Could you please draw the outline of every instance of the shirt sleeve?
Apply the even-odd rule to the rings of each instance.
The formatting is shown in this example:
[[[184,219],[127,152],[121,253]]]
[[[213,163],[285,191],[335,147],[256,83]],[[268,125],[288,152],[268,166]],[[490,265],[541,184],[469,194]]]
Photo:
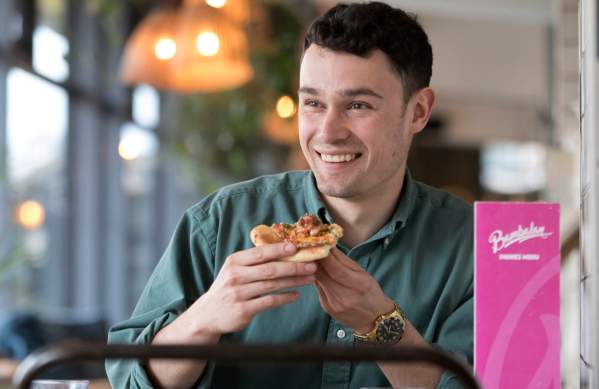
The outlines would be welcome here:
[[[166,250],[147,283],[130,319],[115,325],[109,330],[108,343],[135,344],[150,344],[156,333],[176,319],[184,311],[211,285],[214,275],[213,250],[201,232],[200,221],[188,211],[179,223]],[[144,366],[136,360],[127,359],[106,360],[106,372],[113,388],[153,388]]]

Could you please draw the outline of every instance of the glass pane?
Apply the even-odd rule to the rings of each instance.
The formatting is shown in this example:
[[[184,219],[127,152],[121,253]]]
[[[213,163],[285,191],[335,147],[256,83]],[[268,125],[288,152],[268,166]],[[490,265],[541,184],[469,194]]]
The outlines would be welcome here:
[[[67,94],[63,89],[42,80],[20,69],[11,69],[8,74],[7,85],[7,137],[8,177],[13,184],[19,185],[61,170],[65,148],[64,147],[67,129]]]
[[[126,246],[129,267],[127,274],[131,274],[128,290],[131,295],[127,296],[129,301],[136,301],[144,286],[155,264],[154,244],[155,240],[154,230],[156,212],[155,208],[156,170],[158,159],[159,141],[154,133],[142,129],[131,123],[127,123],[122,126],[120,131],[119,154],[123,161],[122,183],[126,197],[127,242]]]
[[[61,302],[60,289],[60,267],[55,264],[65,257],[64,226],[66,222],[66,185],[64,172],[67,134],[67,93],[62,89],[20,69],[10,69],[7,79],[7,163],[9,194],[6,203],[14,217],[3,240],[3,251],[0,262],[5,268],[0,273],[0,309],[18,308],[53,307]]]
[[[119,146],[119,154],[122,159],[129,161],[138,161],[139,164],[144,160],[149,160],[156,156],[159,146],[159,142],[157,137],[154,133],[144,130],[132,123],[126,123],[121,128]]]
[[[66,4],[65,0],[36,0],[36,7],[37,12],[36,19],[37,24],[33,33],[33,67],[36,72],[58,82],[63,82],[68,78],[69,70],[68,64],[66,59],[69,52],[69,45],[66,36]]]
[[[36,72],[58,82],[63,82],[68,78],[69,72],[69,67],[66,58],[69,51],[69,47],[68,42],[65,37],[46,25],[40,25],[34,30],[33,41],[33,66]]]
[[[155,128],[158,126],[160,117],[160,101],[158,92],[150,86],[143,85],[134,89],[133,94],[133,111],[132,113],[134,121],[145,128]]]

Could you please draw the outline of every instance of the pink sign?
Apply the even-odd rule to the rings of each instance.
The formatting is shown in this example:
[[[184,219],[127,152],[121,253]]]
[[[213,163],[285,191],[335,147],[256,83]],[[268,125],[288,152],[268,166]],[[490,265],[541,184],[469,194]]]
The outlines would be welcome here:
[[[474,366],[475,372],[485,389],[523,389],[527,388],[560,389],[560,278],[559,203],[525,202],[476,202],[475,207],[475,351]]]

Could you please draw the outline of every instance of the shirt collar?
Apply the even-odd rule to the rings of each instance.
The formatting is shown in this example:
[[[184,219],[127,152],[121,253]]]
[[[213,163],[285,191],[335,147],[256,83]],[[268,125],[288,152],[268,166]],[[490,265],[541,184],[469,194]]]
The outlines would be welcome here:
[[[406,171],[402,188],[402,192],[399,203],[391,219],[391,224],[395,230],[404,226],[413,210],[417,199],[417,189],[413,179],[409,170],[407,168]]]
[[[310,170],[309,174],[306,174],[304,178],[304,191],[305,197],[306,207],[309,213],[319,216],[319,217],[323,222],[330,223],[332,222],[331,218],[327,211],[325,206],[321,199],[320,194],[317,189],[314,174]]]
[[[383,229],[392,232],[404,226],[413,210],[417,196],[417,190],[413,179],[409,170],[406,169],[402,191],[399,203],[389,223]],[[310,171],[304,178],[304,192],[306,205],[308,212],[319,216],[323,222],[329,223],[333,222],[322,200],[318,191],[313,173]]]

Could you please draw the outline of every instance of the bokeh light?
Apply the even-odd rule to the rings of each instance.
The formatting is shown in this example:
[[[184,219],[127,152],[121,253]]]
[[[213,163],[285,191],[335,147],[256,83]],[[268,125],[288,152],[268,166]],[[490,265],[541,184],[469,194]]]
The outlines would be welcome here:
[[[175,56],[177,48],[176,42],[172,38],[164,37],[159,39],[156,43],[154,47],[154,53],[156,57],[162,60],[167,60],[171,59]]]
[[[27,200],[17,205],[16,210],[16,222],[24,228],[29,230],[33,230],[38,228],[44,223],[45,219],[45,210],[41,203],[33,200]]]
[[[220,40],[217,34],[211,31],[207,31],[199,34],[196,41],[197,51],[202,55],[208,57],[216,55],[220,49]]]
[[[296,110],[296,106],[294,100],[289,96],[283,96],[278,99],[276,106],[276,110],[278,115],[282,118],[290,118],[295,114]]]

